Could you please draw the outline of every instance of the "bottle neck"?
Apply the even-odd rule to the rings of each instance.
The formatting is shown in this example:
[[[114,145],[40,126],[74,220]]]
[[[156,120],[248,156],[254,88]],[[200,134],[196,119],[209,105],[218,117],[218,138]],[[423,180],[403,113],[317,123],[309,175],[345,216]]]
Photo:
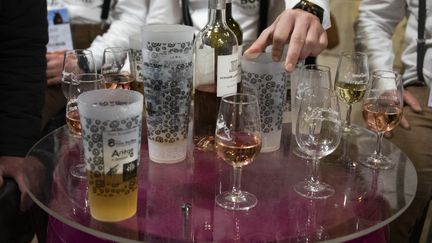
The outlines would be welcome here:
[[[226,25],[226,5],[225,0],[209,0],[209,24],[219,23],[220,24]]]
[[[227,0],[226,3],[226,16],[228,17],[232,17],[232,4],[231,0]]]

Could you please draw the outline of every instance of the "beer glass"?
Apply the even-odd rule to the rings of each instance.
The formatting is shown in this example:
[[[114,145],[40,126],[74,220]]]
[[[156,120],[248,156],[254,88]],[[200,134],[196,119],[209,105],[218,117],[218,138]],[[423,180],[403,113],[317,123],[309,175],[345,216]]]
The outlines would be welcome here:
[[[192,63],[193,49],[194,28],[182,25],[151,25],[145,26],[142,30],[142,44],[144,89],[146,113],[146,118],[149,153],[149,157],[153,162],[170,164],[180,162],[186,158],[188,141],[187,140],[190,118],[193,78],[193,67]]]
[[[270,53],[263,53],[255,58],[242,57],[241,62],[241,76],[243,87],[243,92],[255,95],[258,99],[260,113],[262,137],[262,143],[261,152],[272,152],[278,150],[280,146],[282,131],[282,126],[283,110],[286,99],[287,85],[288,75],[283,66],[283,62],[274,62]]]
[[[82,129],[82,133],[89,191],[88,193],[91,216],[97,220],[111,222],[120,221],[131,217],[136,213],[138,185],[137,174],[140,157],[141,131],[141,124],[143,104],[143,96],[138,92],[130,90],[116,89],[101,89],[83,93],[78,98],[78,105]]]

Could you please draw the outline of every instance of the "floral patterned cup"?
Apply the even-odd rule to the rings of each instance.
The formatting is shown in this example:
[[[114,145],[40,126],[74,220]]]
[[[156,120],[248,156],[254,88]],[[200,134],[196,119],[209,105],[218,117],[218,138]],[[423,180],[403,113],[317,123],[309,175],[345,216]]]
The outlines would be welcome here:
[[[136,214],[138,185],[137,174],[140,156],[141,122],[142,117],[143,97],[139,92],[120,89],[100,89],[86,92],[78,96],[78,107],[82,129],[82,133],[89,191],[88,193],[91,216],[97,220],[111,222],[123,220]]]
[[[186,158],[188,130],[190,118],[190,111],[191,97],[193,82],[193,68],[192,61],[194,28],[182,25],[149,25],[142,28],[144,89],[147,124],[147,128],[149,151],[149,156],[152,161],[159,163],[174,163],[182,161]]]
[[[263,53],[254,58],[243,57],[241,61],[243,92],[253,94],[258,97],[258,103],[259,103],[262,132],[262,145],[261,152],[270,152],[278,150],[280,146],[282,127],[282,118],[284,105],[286,100],[287,82],[289,77],[285,70],[282,62],[274,62],[272,59],[271,53]]]

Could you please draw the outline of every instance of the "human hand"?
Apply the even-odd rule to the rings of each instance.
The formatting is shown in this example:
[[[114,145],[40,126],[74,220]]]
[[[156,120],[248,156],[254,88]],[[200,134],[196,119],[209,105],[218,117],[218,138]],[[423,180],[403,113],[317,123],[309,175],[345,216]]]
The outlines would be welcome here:
[[[309,56],[316,56],[324,50],[328,43],[327,34],[317,17],[303,10],[297,9],[288,9],[281,13],[273,23],[263,31],[256,41],[244,53],[245,56],[255,56],[263,52],[268,45],[272,44],[272,54],[273,60],[278,61],[280,60],[284,50],[284,45],[289,43],[287,55],[285,62],[285,69],[289,72],[293,71],[299,59],[303,59]]]
[[[43,173],[43,165],[37,158],[31,157],[25,160],[21,157],[5,156],[0,156],[0,187],[2,186],[4,181],[4,177],[9,177],[14,179],[18,185],[19,189],[21,193],[20,202],[21,202],[20,207],[21,211],[26,211],[32,205],[32,201],[28,194],[28,190],[34,192],[38,192],[41,188],[41,180]]]
[[[422,112],[422,108],[419,103],[417,99],[413,96],[411,92],[407,90],[404,90],[403,95],[404,103],[408,105],[411,109],[413,111],[417,113],[418,113]],[[410,125],[408,121],[404,115],[402,115],[399,125],[403,128],[406,129],[410,129]],[[392,135],[391,131],[387,132],[386,131],[385,136],[388,138],[392,136]]]
[[[64,52],[60,51],[61,52],[47,52],[46,56],[47,62],[47,71],[46,69],[47,84],[48,86],[53,85],[60,84],[61,79],[61,75],[63,66]]]

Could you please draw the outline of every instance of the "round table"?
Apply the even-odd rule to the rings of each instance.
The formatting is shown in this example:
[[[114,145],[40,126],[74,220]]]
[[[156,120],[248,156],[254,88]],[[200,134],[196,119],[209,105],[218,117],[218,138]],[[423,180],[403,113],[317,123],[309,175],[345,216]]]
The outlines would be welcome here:
[[[299,196],[293,189],[294,184],[305,179],[308,174],[308,162],[295,156],[292,152],[295,143],[290,124],[284,124],[280,150],[269,153],[260,153],[253,163],[243,168],[242,188],[256,195],[258,199],[258,206],[248,211],[232,211],[223,209],[215,204],[215,196],[222,191],[229,190],[231,186],[232,167],[216,157],[214,153],[195,150],[191,144],[186,160],[175,164],[158,164],[149,160],[147,144],[143,138],[138,175],[139,179],[138,206],[136,215],[129,219],[115,223],[100,222],[94,219],[90,215],[86,193],[86,180],[73,177],[69,172],[70,168],[81,161],[82,139],[70,135],[66,127],[61,127],[40,140],[31,150],[25,159],[44,164],[46,171],[41,177],[43,186],[30,189],[31,198],[51,216],[51,222],[59,222],[64,225],[100,238],[123,242],[140,242],[144,241],[157,242],[212,242],[297,242],[322,240],[332,242],[340,242],[358,238],[382,228],[400,215],[410,204],[416,192],[417,176],[413,165],[404,153],[388,141],[383,141],[382,152],[398,162],[395,168],[381,171],[373,170],[360,165],[354,168],[348,168],[345,163],[347,157],[357,161],[373,152],[376,139],[375,134],[361,127],[360,135],[347,137],[333,154],[323,159],[320,164],[320,179],[335,187],[335,194],[327,199],[312,200]],[[58,233],[64,237],[73,237]]]

